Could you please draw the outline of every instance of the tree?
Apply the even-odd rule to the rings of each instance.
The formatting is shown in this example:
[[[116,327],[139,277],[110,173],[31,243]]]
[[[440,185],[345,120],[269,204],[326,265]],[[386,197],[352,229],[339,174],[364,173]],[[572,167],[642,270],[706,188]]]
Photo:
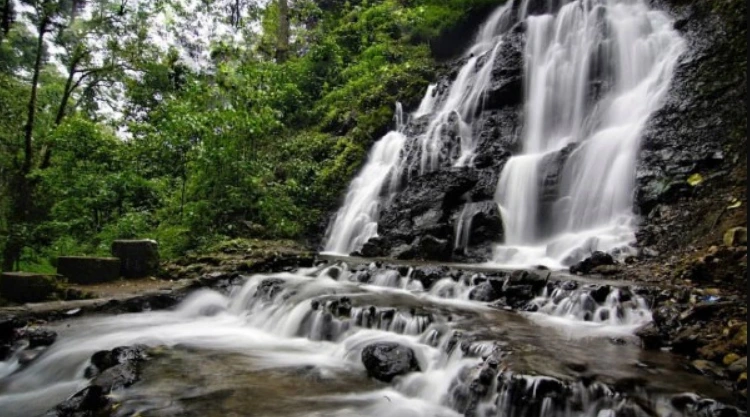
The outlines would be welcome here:
[[[0,44],[6,38],[9,32],[14,18],[13,1],[11,0],[0,0]]]
[[[290,42],[290,30],[289,7],[288,0],[278,0],[278,27],[276,51],[276,59],[277,63],[283,63],[288,59]]]
[[[78,10],[84,2],[80,0],[23,0],[27,5],[32,6],[33,13],[28,17],[34,24],[36,31],[35,55],[30,83],[30,92],[26,107],[26,121],[23,128],[23,148],[21,154],[21,160],[11,177],[9,189],[9,235],[3,251],[2,270],[11,270],[16,267],[25,244],[29,237],[30,225],[41,208],[33,206],[33,196],[39,180],[31,176],[35,169],[48,167],[50,160],[50,148],[35,141],[35,134],[37,118],[40,78],[47,56],[45,37],[56,29],[62,30],[73,23]],[[84,47],[76,47],[69,64],[69,74],[55,120],[55,125],[59,125],[63,120],[68,102],[73,92],[92,71],[82,74],[78,81],[72,81],[75,74],[79,72],[78,66],[85,58]],[[37,157],[39,147],[41,156]]]

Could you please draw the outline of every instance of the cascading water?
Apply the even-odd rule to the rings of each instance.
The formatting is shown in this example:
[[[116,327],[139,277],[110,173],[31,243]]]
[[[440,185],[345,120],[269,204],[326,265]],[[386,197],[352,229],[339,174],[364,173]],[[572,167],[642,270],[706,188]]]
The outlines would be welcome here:
[[[514,144],[516,153],[502,168],[495,195],[505,227],[503,244],[495,247],[491,262],[511,266],[545,265],[559,269],[579,260],[594,251],[627,251],[635,236],[636,218],[633,212],[634,177],[641,134],[651,114],[659,108],[685,44],[665,13],[650,10],[643,0],[566,0],[549,4],[517,0],[498,8],[479,31],[474,44],[466,52],[464,62],[449,85],[431,85],[412,119],[421,126],[399,146],[400,161],[389,165],[394,172],[401,170],[405,180],[437,170],[464,167],[472,168],[477,154],[477,138],[483,128],[479,116],[485,109],[489,92],[503,82],[503,71],[496,72],[496,61],[505,59],[506,45],[521,37],[524,85],[523,126],[520,138],[500,138]],[[348,253],[358,249],[377,232],[377,214],[372,214],[373,207],[383,207],[383,195],[392,196],[396,189],[380,195],[366,190],[378,183],[379,176],[373,176],[360,191],[365,171],[378,164],[373,158],[353,184],[328,236],[326,251]],[[367,204],[352,205],[353,195],[372,195]],[[468,240],[467,236],[453,236],[456,246]],[[471,220],[459,215],[459,221],[469,225]],[[375,145],[392,139],[392,132]]]
[[[570,283],[546,283],[538,298],[528,304],[529,313],[515,315],[473,300],[472,293],[490,280],[504,281],[506,289],[517,277],[510,275],[450,274],[424,287],[413,270],[366,267],[351,268],[344,264],[313,273],[309,271],[253,276],[231,288],[228,296],[207,289],[194,293],[173,310],[81,319],[60,326],[60,340],[25,367],[10,359],[5,377],[0,378],[0,414],[7,417],[40,415],[87,385],[90,359],[95,352],[138,343],[155,347],[145,365],[147,375],[142,382],[113,394],[118,406],[116,415],[191,415],[216,416],[251,413],[267,416],[483,416],[569,416],[570,406],[591,417],[655,399],[659,406],[649,413],[637,412],[633,416],[675,416],[666,394],[631,404],[601,383],[574,384],[559,379],[527,376],[526,372],[560,372],[553,366],[548,369],[550,358],[561,363],[586,357],[593,371],[630,378],[637,369],[631,366],[642,354],[637,346],[611,345],[606,337],[588,341],[602,347],[575,344],[561,334],[532,325],[540,317],[550,317],[599,329],[602,335],[627,335],[633,323],[648,321],[647,311],[634,294],[605,286],[569,288]],[[377,343],[397,344],[412,350],[420,369],[396,378],[391,385],[377,384],[367,378],[362,359],[364,348]],[[662,378],[650,374],[649,379],[667,384],[667,392],[679,393],[688,388],[672,384],[687,380],[674,368]],[[682,416],[700,416],[699,412],[682,412]],[[545,352],[548,348],[561,349],[553,354]]]
[[[382,200],[391,196],[398,190],[400,170],[398,166],[400,162],[400,155],[406,140],[403,130],[405,123],[403,110],[399,102],[395,116],[396,130],[390,132],[376,143],[371,151],[366,165],[350,185],[343,206],[338,212],[330,228],[324,250],[333,253],[348,254],[359,249],[371,238],[377,235],[377,224]]]
[[[530,15],[531,9],[520,10],[527,23],[525,78],[526,82],[525,129],[522,154],[510,159],[499,180],[496,199],[502,210],[506,234],[505,245],[496,248],[494,261],[503,264],[547,263],[556,266],[568,264],[593,251],[609,251],[625,248],[634,241],[635,220],[632,209],[635,169],[642,131],[649,117],[659,106],[669,86],[674,68],[684,48],[683,42],[665,14],[652,11],[641,1],[568,1],[554,14]],[[544,199],[545,169],[550,159],[561,158],[555,194]]]
[[[460,146],[451,157],[457,167],[469,164],[474,155],[475,145],[471,124],[476,113],[482,107],[486,90],[491,80],[492,64],[502,44],[498,41],[497,32],[509,25],[508,12],[512,3],[508,3],[493,14],[478,35],[475,43],[467,54],[471,56],[464,65],[444,98],[438,97],[435,85],[430,85],[419,107],[412,115],[412,119],[429,117],[427,131],[415,138],[422,150],[417,169],[419,174],[437,170],[439,165],[444,131],[457,124]],[[330,253],[347,254],[358,250],[372,237],[377,235],[378,212],[384,200],[399,190],[396,188],[398,176],[403,170],[406,157],[402,151],[408,138],[404,134],[404,125],[397,125],[397,129],[388,133],[375,144],[366,165],[350,186],[344,204],[338,212],[327,235],[325,251]],[[396,119],[405,119],[398,109]],[[489,54],[480,65],[479,57]],[[390,178],[389,185],[384,183]]]

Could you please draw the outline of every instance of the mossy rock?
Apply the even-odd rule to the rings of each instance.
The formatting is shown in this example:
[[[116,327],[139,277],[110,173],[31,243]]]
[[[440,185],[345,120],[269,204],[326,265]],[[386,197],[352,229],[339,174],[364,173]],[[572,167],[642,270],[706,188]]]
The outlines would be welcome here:
[[[10,272],[0,275],[0,296],[5,299],[12,302],[19,303],[40,302],[48,300],[60,289],[60,282],[57,276],[19,272]]]

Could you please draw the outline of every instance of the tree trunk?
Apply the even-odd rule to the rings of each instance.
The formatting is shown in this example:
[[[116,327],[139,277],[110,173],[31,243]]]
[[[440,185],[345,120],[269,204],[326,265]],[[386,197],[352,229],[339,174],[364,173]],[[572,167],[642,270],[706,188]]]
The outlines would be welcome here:
[[[35,122],[39,79],[43,60],[44,36],[47,32],[49,21],[44,15],[39,25],[39,34],[36,47],[36,56],[31,85],[31,93],[27,110],[27,120],[24,130],[24,147],[23,164],[13,180],[11,187],[11,200],[9,218],[10,232],[4,249],[2,266],[5,271],[13,270],[18,264],[23,249],[26,243],[27,227],[30,219],[33,189],[29,177],[32,170],[33,162],[33,131]]]
[[[289,13],[288,0],[278,0],[278,11],[279,15],[277,39],[276,58],[277,63],[284,63],[288,58],[289,53],[290,33]]]
[[[13,0],[0,0],[0,43],[6,38],[11,28],[14,18],[13,4]]]
[[[10,30],[13,19],[12,0],[0,0],[0,32],[3,34],[0,37],[0,43],[6,38]]]
[[[43,16],[39,26],[39,35],[37,41],[36,55],[31,85],[31,93],[27,110],[27,121],[25,126],[24,145],[24,162],[22,170],[24,174],[30,173],[33,159],[33,148],[32,144],[33,136],[33,130],[35,122],[39,79],[43,60],[44,36],[47,32],[48,18]]]
[[[73,83],[76,72],[77,66],[77,59],[74,59],[70,65],[68,75],[59,107],[56,115],[55,122],[55,126],[59,126],[62,122],[65,116],[67,106],[71,96],[74,89],[74,83]]]

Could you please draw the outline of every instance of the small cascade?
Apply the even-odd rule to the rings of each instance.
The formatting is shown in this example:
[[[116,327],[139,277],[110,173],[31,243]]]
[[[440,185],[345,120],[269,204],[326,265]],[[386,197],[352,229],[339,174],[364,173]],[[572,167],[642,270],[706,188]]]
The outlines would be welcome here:
[[[467,53],[468,59],[457,74],[440,106],[435,109],[425,132],[416,139],[421,150],[418,171],[420,175],[439,169],[446,158],[450,166],[461,167],[470,164],[475,154],[476,141],[473,132],[473,123],[476,116],[483,108],[492,78],[493,66],[502,45],[502,38],[497,35],[511,28],[508,13],[512,6],[512,2],[508,2],[493,13],[479,32],[474,44]],[[458,138],[459,146],[449,155],[445,156],[445,130],[455,129]]]
[[[641,326],[650,322],[652,318],[651,313],[644,298],[621,289],[611,289],[606,286],[571,290],[564,285],[551,291],[547,288],[542,295],[531,302],[531,309],[550,316],[563,318],[575,321],[597,323],[609,325],[636,326]]]
[[[387,200],[398,190],[400,182],[400,155],[406,141],[406,137],[402,132],[404,124],[404,114],[399,102],[395,117],[397,130],[389,133],[377,142],[371,151],[367,162],[362,170],[350,185],[343,205],[336,215],[328,233],[328,237],[325,247],[325,252],[344,254],[348,254],[360,249],[371,238],[377,235],[377,224],[383,199]]]
[[[87,385],[86,369],[94,352],[136,344],[161,346],[146,367],[173,351],[202,362],[204,352],[212,362],[223,355],[250,375],[259,372],[265,377],[250,384],[273,384],[271,376],[297,379],[294,384],[304,384],[309,374],[316,374],[318,391],[299,394],[282,389],[285,409],[270,416],[307,415],[357,415],[377,417],[399,410],[397,416],[567,416],[577,412],[599,417],[646,404],[658,405],[650,416],[673,416],[668,394],[658,394],[632,403],[608,385],[596,382],[527,375],[526,372],[546,372],[544,367],[527,369],[525,354],[566,342],[550,332],[536,344],[527,337],[536,317],[561,317],[580,326],[599,324],[631,330],[631,325],[651,320],[644,300],[627,290],[600,286],[578,286],[526,273],[485,274],[371,266],[350,266],[344,263],[323,269],[247,277],[243,283],[232,288],[228,296],[206,289],[193,293],[173,310],[81,319],[73,322],[55,343],[32,362],[0,378],[0,410],[5,417],[39,415]],[[366,378],[362,356],[368,345],[397,344],[412,352],[419,368],[394,379],[389,385],[374,384]],[[539,295],[525,304],[530,313],[512,314],[474,300],[471,292],[488,284],[508,297],[519,288],[541,288]],[[156,393],[148,386],[139,385],[116,393],[120,412],[145,414],[162,408],[161,402],[147,400]],[[604,366],[634,371],[629,358],[639,348],[620,344],[611,355],[601,359]],[[715,412],[728,409],[720,404],[691,397],[696,410]],[[349,389],[326,390],[325,386],[340,384],[342,377]],[[252,404],[243,407],[244,413],[260,405],[255,396]],[[565,363],[566,350],[550,360]],[[170,374],[150,373],[148,378],[170,378]],[[202,397],[196,396],[186,403],[187,410]],[[241,390],[243,385],[230,386],[230,391]],[[701,415],[688,410],[682,416]],[[181,378],[192,378],[180,369]]]
[[[477,212],[477,204],[465,204],[457,219],[455,227],[455,233],[454,250],[459,250],[467,248],[469,245],[471,233],[472,222]]]
[[[421,102],[419,107],[413,116],[416,119],[420,118],[427,115],[431,114],[434,110],[437,100],[437,84],[430,84],[424,97]]]

